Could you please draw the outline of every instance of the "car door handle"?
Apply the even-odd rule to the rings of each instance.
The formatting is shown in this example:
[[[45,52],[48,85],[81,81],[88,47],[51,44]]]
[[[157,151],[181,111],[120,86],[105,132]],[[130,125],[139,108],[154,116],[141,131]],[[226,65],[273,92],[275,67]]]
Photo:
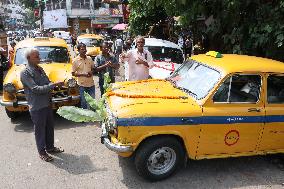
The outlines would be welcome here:
[[[262,111],[258,108],[250,108],[249,107],[248,112],[259,112]]]
[[[187,118],[182,118],[181,120],[183,123],[194,124],[194,120]]]

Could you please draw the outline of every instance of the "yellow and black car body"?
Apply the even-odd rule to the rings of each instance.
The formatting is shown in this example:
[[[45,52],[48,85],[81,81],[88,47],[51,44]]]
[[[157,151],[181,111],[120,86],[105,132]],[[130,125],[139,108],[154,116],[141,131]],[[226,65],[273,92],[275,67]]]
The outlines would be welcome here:
[[[87,56],[90,56],[94,61],[94,59],[97,55],[101,54],[101,50],[100,48],[104,38],[102,36],[95,34],[83,34],[77,37],[77,39],[76,44],[83,43],[86,45],[87,51]],[[78,50],[76,48],[75,50],[76,54],[78,54]]]
[[[184,163],[185,157],[195,160],[202,159],[247,156],[280,153],[284,153],[284,64],[281,62],[259,57],[240,55],[226,54],[222,55],[214,51],[206,54],[196,55],[187,60],[169,77],[165,80],[155,79],[115,83],[107,94],[106,104],[108,115],[106,121],[102,123],[102,142],[106,147],[124,157],[134,156],[136,168],[139,174],[148,180],[160,180],[168,177],[180,166]]]
[[[64,86],[61,88],[57,88],[52,91],[52,105],[54,109],[64,105],[75,105],[79,103],[79,93],[78,86],[76,80],[71,74],[72,70],[72,62],[69,50],[66,43],[63,39],[53,38],[30,38],[20,42],[16,45],[15,50],[13,61],[11,67],[8,71],[4,79],[3,85],[3,96],[0,102],[1,105],[5,107],[7,115],[12,119],[16,118],[19,113],[24,111],[28,111],[28,106],[26,98],[24,92],[23,86],[20,80],[20,73],[25,67],[27,63],[27,59],[25,57],[25,50],[28,48],[35,48],[39,50],[40,57],[41,61],[39,65],[43,68],[48,77],[51,82],[65,82]]]

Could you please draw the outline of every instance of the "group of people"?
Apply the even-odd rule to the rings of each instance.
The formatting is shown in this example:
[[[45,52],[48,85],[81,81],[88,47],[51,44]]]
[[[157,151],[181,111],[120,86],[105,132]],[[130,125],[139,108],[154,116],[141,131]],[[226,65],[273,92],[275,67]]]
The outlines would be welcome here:
[[[119,62],[114,54],[110,53],[109,43],[103,42],[101,47],[102,53],[96,57],[94,61],[86,55],[86,45],[80,42],[77,46],[79,54],[73,61],[72,66],[72,75],[77,78],[79,89],[81,104],[81,108],[89,108],[84,97],[84,91],[95,98],[95,82],[92,75],[97,71],[99,78],[99,87],[102,95],[104,92],[104,73],[108,72],[111,78],[111,82],[115,82],[114,70],[118,69],[121,63],[127,61],[129,65],[129,81],[148,79],[149,75],[149,69],[153,67],[153,62],[151,53],[147,50],[144,49],[145,39],[139,36],[136,39],[137,48],[126,52],[124,50],[119,56]],[[36,144],[40,159],[48,162],[53,160],[53,157],[49,154],[65,152],[63,149],[54,146],[54,123],[51,99],[51,92],[54,88],[63,86],[64,82],[52,83],[42,68],[38,65],[40,61],[39,51],[35,48],[31,48],[26,51],[25,56],[28,62],[27,66],[22,71],[20,75],[21,81],[23,85],[27,100],[30,114],[34,127]]]

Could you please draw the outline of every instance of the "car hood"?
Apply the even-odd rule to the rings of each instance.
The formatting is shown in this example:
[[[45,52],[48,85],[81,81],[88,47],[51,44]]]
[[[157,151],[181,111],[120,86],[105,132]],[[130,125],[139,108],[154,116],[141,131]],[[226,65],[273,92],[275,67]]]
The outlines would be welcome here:
[[[85,53],[89,56],[96,56],[100,54],[101,52],[100,47],[87,47],[87,53]]]
[[[71,78],[72,78],[72,73],[71,75],[72,69],[72,65],[69,63],[63,64],[65,63],[51,63],[49,64],[39,64],[44,70],[51,82],[55,82],[66,81]],[[25,68],[25,65],[13,65],[9,71],[8,71],[6,76],[4,80],[4,84],[9,83],[13,83],[16,87],[17,89],[21,89],[24,87],[23,86],[20,80],[20,75],[21,71]]]
[[[116,117],[120,118],[147,117],[172,117],[179,116],[177,117],[190,116],[200,116],[201,110],[200,105],[196,102],[194,98],[189,95],[181,90],[176,88],[169,82],[165,80],[149,79],[150,80],[145,80],[133,82],[120,82],[116,83],[112,86],[110,91],[106,93],[107,99],[107,105]]]

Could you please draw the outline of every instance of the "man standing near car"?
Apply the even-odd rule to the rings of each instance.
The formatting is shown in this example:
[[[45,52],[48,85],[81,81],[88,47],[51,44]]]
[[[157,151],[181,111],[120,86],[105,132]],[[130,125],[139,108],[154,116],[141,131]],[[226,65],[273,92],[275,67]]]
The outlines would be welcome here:
[[[7,59],[5,55],[4,54],[5,50],[6,51],[4,48],[0,47],[0,94],[4,93],[3,92],[3,79],[5,67],[6,62],[7,64]]]
[[[111,83],[114,83],[115,81],[114,73],[114,69],[119,69],[119,65],[117,60],[113,54],[109,53],[109,47],[108,42],[103,42],[102,46],[101,47],[102,54],[98,55],[95,60],[95,71],[98,72],[99,80],[99,84],[101,93],[101,97],[105,92],[103,85],[104,87],[104,73],[108,72],[111,79]]]
[[[138,36],[136,39],[136,45],[138,47],[134,49],[120,55],[120,62],[128,61],[128,80],[131,81],[140,80],[144,80],[149,78],[149,69],[150,69],[154,66],[153,61],[152,55],[151,54],[148,50],[144,49],[145,41],[145,40],[142,36]]]
[[[88,94],[94,98],[95,98],[95,86],[93,76],[94,63],[91,57],[86,56],[86,46],[84,43],[80,43],[77,45],[77,49],[79,53],[79,55],[73,60],[72,67],[72,75],[76,77],[78,82],[80,95],[81,107],[81,108],[85,109],[89,108],[84,96],[84,92],[88,93]]]
[[[65,151],[59,148],[54,147],[54,127],[53,114],[51,100],[51,90],[56,87],[61,87],[65,83],[61,82],[55,83],[51,83],[49,79],[43,69],[38,65],[40,62],[39,51],[34,48],[29,48],[25,53],[28,63],[24,70],[21,72],[20,77],[22,83],[24,87],[24,92],[25,92],[29,108],[30,115],[33,123],[34,124],[35,138],[38,152],[41,159],[48,162],[53,160],[53,158],[46,153],[60,153]]]

